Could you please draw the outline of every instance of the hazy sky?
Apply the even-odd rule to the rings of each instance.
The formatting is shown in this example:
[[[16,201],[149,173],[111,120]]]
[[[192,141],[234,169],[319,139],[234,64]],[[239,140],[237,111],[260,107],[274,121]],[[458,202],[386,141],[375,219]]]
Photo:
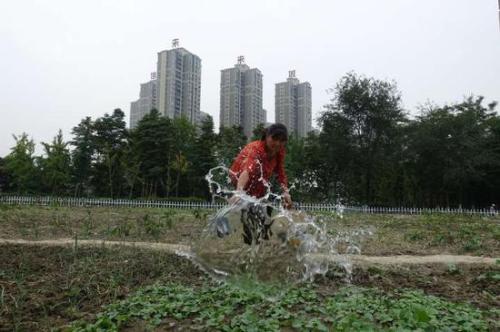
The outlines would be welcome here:
[[[500,99],[500,33],[497,0],[256,0],[250,1],[220,0],[134,1],[128,0],[88,1],[55,0],[49,1],[3,1],[0,5],[0,156],[5,156],[14,143],[11,135],[26,132],[37,141],[50,141],[62,127],[66,139],[70,140],[70,130],[85,116],[98,117],[121,107],[129,121],[130,102],[138,98],[139,84],[147,81],[156,67],[157,52],[170,48],[172,38],[179,38],[181,45],[202,58],[201,110],[212,115],[218,127],[220,70],[234,65],[238,55],[245,55],[247,65],[259,68],[264,76],[264,106],[268,111],[268,121],[274,121],[274,84],[286,79],[289,69],[295,69],[298,79],[312,83],[314,118],[330,98],[326,90],[334,86],[342,75],[351,70],[381,79],[394,79],[403,93],[404,107],[414,115],[418,105],[429,100],[439,104],[461,101],[466,94],[484,95],[488,101]]]

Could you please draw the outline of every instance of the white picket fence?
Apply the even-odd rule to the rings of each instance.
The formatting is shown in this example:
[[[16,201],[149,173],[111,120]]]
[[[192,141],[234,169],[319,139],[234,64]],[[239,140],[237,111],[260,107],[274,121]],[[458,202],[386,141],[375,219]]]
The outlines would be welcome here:
[[[27,205],[50,206],[81,207],[116,207],[139,208],[162,208],[185,209],[221,209],[226,204],[220,203],[201,202],[191,201],[183,201],[177,202],[173,201],[153,200],[104,199],[92,198],[51,197],[12,196],[0,196],[0,204],[11,205]],[[437,208],[430,209],[424,208],[394,207],[386,207],[350,206],[327,203],[300,203],[296,205],[303,211],[348,212],[352,212],[372,214],[400,214],[404,215],[423,214],[453,214],[482,215],[499,216],[499,211],[493,208],[485,209]]]

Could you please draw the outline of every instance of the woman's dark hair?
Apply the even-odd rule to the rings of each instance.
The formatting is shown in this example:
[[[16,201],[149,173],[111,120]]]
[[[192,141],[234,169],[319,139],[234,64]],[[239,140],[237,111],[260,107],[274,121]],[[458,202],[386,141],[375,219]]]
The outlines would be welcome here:
[[[288,139],[288,132],[286,126],[280,123],[275,123],[270,126],[264,130],[262,135],[261,140],[265,140],[267,136],[271,136],[274,140],[285,141],[289,140]]]

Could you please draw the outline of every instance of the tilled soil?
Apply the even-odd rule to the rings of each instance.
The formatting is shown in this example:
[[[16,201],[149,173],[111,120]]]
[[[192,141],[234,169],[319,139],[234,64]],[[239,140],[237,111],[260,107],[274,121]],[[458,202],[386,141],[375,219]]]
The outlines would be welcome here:
[[[198,239],[214,211],[202,210],[137,209],[122,208],[48,207],[21,207],[0,205],[0,239],[48,240],[62,238],[72,238],[76,235],[80,239],[123,241],[141,241],[190,245]],[[465,255],[495,257],[500,257],[500,220],[496,217],[467,216],[463,215],[415,215],[409,216],[387,215],[372,215],[347,213],[341,218],[330,215],[316,217],[323,221],[329,234],[336,237],[340,234],[348,235],[349,241],[354,241],[364,254],[372,256],[417,255]],[[367,231],[371,234],[359,235],[360,231]],[[298,213],[298,219],[304,214]]]
[[[174,254],[178,251],[189,252],[191,242],[198,237],[206,222],[208,216],[177,212],[174,216],[167,211],[158,210],[36,208],[26,209],[0,209],[0,331],[25,330],[49,330],[79,319],[91,320],[102,309],[102,305],[118,301],[137,289],[156,282],[174,281],[187,286],[196,286],[211,280],[186,258]],[[402,288],[416,289],[457,302],[468,302],[478,307],[490,309],[500,307],[500,264],[498,264],[500,227],[497,220],[463,218],[385,217],[357,216],[330,226],[333,234],[366,228],[374,231],[373,235],[360,239],[362,255],[351,256],[353,271],[350,281],[353,285],[379,288],[391,293]],[[326,276],[316,278],[315,283],[321,293],[331,294],[346,283],[346,273],[340,269],[332,268]],[[334,262],[339,257],[318,255],[318,259]]]
[[[0,289],[1,287],[0,331],[28,331],[49,330],[54,327],[62,326],[79,319],[92,319],[95,314],[102,310],[102,305],[120,300],[138,288],[157,282],[173,281],[193,285],[202,284],[206,279],[202,272],[187,260],[167,252],[154,252],[137,248],[80,247],[68,248],[49,246],[4,245],[0,245]]]
[[[47,330],[51,327],[65,325],[77,319],[88,319],[101,310],[101,305],[117,301],[138,288],[155,282],[176,281],[189,286],[195,286],[211,280],[187,260],[172,253],[178,250],[187,252],[188,246],[154,243],[135,243],[92,241],[76,241],[72,238],[48,241],[0,240],[0,284],[3,290],[3,302],[0,321],[1,330],[8,331],[18,329],[24,330],[35,329]],[[350,280],[346,281],[345,271],[334,267],[323,277],[316,278],[315,283],[322,294],[332,294],[339,288],[349,282],[354,285],[380,288],[390,292],[403,288],[416,289],[457,302],[467,302],[484,309],[500,307],[500,286],[498,282],[500,267],[493,258],[465,256],[402,256],[387,257],[353,256],[354,267]]]
[[[28,207],[6,206],[0,206],[0,238],[35,240],[45,240],[72,237],[76,235],[81,239],[110,240],[142,241],[190,244],[201,232],[208,217],[209,211],[184,211],[152,208],[146,209],[111,208],[55,207],[46,207],[32,206]]]
[[[391,292],[402,289],[420,289],[429,295],[433,295],[447,299],[453,302],[469,303],[477,307],[488,309],[500,307],[500,284],[498,280],[500,273],[500,265],[470,264],[453,264],[445,265],[437,263],[427,263],[417,265],[379,266],[358,266],[353,269],[351,284],[367,287],[376,287]],[[325,277],[317,278],[316,282],[322,293],[331,294],[339,287],[345,285],[345,280],[341,271],[330,270]]]

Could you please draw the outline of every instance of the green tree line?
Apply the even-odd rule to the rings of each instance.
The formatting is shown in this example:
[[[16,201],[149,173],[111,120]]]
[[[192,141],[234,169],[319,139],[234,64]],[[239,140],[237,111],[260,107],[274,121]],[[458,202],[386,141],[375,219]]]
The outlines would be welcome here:
[[[319,130],[311,132],[306,138],[290,137],[287,146],[286,167],[294,198],[303,201],[341,201],[354,204],[431,207],[442,206],[483,207],[500,202],[500,118],[495,111],[496,103],[485,105],[484,98],[471,96],[458,103],[443,106],[428,104],[419,108],[417,116],[412,117],[403,109],[401,93],[395,82],[366,77],[352,72],[345,75],[330,92],[332,97],[318,119]],[[95,119],[86,116],[72,131],[72,140],[64,141],[61,130],[50,143],[42,143],[44,154],[35,157],[35,142],[25,133],[14,137],[15,143],[8,155],[0,159],[0,191],[10,193],[110,197],[174,198],[185,197],[209,199],[208,187],[204,178],[210,168],[223,164],[228,166],[247,141],[241,127],[223,128],[216,135],[212,118],[208,117],[197,127],[182,119],[168,119],[153,110],[140,121],[137,127],[131,130],[126,128],[124,113],[118,108],[111,113]],[[258,139],[264,126],[259,126],[251,139]]]

